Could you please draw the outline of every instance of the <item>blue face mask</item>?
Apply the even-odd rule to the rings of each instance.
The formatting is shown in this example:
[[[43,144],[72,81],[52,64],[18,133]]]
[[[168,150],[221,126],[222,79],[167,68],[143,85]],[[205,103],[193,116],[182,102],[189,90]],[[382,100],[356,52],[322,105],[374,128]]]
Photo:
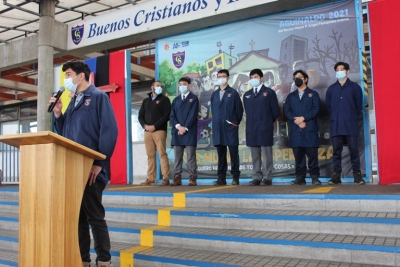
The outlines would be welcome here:
[[[187,86],[179,86],[179,91],[183,94],[185,94],[187,91]]]
[[[258,87],[260,84],[260,80],[256,79],[252,79],[251,78],[250,83],[253,87]]]
[[[73,80],[76,76],[73,78],[68,78],[64,79],[64,84],[67,89],[73,93],[75,93],[78,85],[79,83],[74,85]]]
[[[346,71],[337,71],[336,74],[336,78],[339,80],[343,80],[346,76]]]
[[[155,87],[155,93],[158,95],[162,94],[162,88],[160,87]]]

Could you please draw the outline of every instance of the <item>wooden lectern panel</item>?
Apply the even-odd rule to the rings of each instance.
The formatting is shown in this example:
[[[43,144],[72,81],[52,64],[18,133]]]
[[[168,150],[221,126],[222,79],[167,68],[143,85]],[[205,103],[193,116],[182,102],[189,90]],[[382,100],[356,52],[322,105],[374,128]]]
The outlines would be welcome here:
[[[106,159],[104,155],[51,132],[32,133],[0,136],[0,142],[20,148],[20,191],[19,196],[20,200],[19,213],[19,267],[59,267],[82,266],[78,238],[78,224],[80,208],[83,194],[94,159]]]

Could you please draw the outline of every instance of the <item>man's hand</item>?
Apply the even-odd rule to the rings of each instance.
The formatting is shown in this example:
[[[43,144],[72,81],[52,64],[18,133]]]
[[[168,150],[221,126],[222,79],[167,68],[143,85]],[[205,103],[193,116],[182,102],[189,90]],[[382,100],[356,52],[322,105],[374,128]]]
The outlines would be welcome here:
[[[102,168],[102,167],[96,165],[92,165],[92,166],[89,177],[89,186],[90,186],[95,183],[96,179]]]
[[[53,109],[54,116],[57,118],[60,117],[62,108],[62,104],[61,99],[59,99]],[[55,95],[57,94],[55,94],[50,98],[49,102],[48,106],[49,106],[56,101]]]
[[[150,132],[154,132],[155,130],[155,129],[154,125],[150,125],[152,126],[148,126],[148,131]]]
[[[304,122],[304,117],[295,117],[295,121],[294,119],[295,124],[299,125],[300,123]]]
[[[297,125],[302,129],[306,128],[306,123],[305,122],[301,122],[301,123]]]
[[[179,126],[178,129],[178,135],[184,135],[187,131],[185,127],[181,126]]]

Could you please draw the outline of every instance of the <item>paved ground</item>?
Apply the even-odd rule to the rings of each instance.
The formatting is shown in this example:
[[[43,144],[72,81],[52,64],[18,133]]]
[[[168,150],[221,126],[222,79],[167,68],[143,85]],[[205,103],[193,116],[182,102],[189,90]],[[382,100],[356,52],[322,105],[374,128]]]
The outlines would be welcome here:
[[[245,185],[237,186],[212,186],[208,185],[188,186],[161,186],[157,185],[153,186],[123,185],[108,185],[105,191],[122,192],[136,192],[161,193],[192,192],[198,194],[268,194],[315,194],[360,195],[400,195],[400,185],[364,185],[364,186],[349,184],[344,184],[339,186],[331,186],[327,185],[317,186],[306,185],[301,186],[287,185],[259,186],[249,186]],[[18,189],[18,186],[12,185],[2,185],[0,188]]]

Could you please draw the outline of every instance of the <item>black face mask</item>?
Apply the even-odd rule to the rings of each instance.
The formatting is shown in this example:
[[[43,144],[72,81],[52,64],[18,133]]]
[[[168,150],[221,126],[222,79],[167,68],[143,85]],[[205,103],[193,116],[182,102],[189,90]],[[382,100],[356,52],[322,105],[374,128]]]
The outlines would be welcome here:
[[[295,78],[295,84],[298,88],[299,87],[302,85],[303,85],[303,80],[299,78]]]

